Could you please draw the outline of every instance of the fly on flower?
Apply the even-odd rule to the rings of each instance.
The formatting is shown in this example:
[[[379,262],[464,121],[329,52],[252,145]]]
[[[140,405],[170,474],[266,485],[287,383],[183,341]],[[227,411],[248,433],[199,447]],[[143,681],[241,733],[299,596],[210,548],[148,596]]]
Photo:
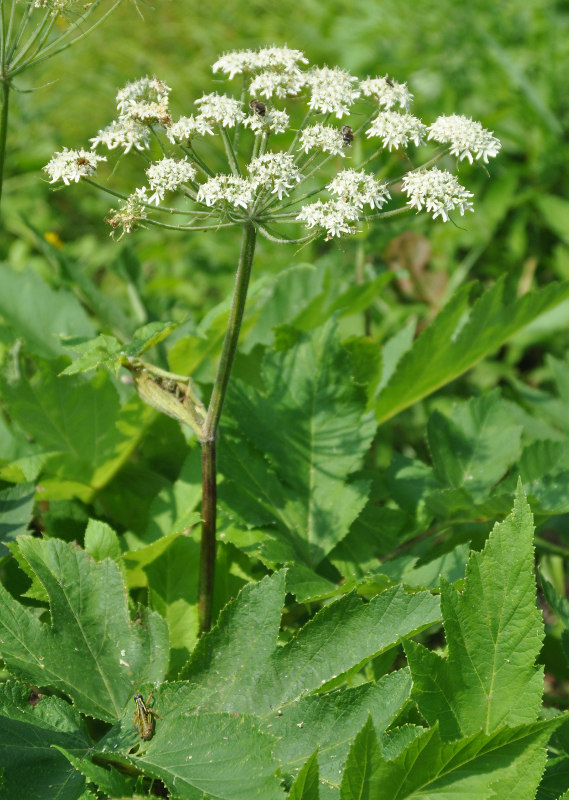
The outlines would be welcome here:
[[[143,740],[151,740],[154,730],[154,718],[159,719],[161,718],[148,706],[153,696],[152,693],[147,699],[145,703],[141,694],[137,694],[133,697],[136,704],[136,709],[134,713],[133,725]]]

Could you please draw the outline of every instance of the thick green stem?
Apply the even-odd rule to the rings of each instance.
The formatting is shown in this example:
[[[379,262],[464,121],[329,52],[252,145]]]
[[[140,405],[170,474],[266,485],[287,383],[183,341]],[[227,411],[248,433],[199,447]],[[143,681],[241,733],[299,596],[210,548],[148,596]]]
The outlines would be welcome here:
[[[9,103],[10,82],[5,77],[2,81],[2,110],[0,120],[0,203],[2,196],[2,189],[3,185],[7,135]]]
[[[198,588],[198,614],[200,634],[211,629],[216,546],[216,442],[219,424],[237,347],[245,305],[256,241],[256,231],[254,225],[250,222],[244,225],[240,257],[236,277],[233,298],[219,364],[201,438],[202,456],[202,528],[199,583]]]

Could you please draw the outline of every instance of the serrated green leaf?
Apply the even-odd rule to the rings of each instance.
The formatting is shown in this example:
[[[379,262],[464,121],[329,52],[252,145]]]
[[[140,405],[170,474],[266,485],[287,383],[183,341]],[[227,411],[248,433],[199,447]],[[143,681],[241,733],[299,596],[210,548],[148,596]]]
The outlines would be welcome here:
[[[370,716],[355,739],[349,754],[345,771],[342,777],[340,796],[341,800],[369,800],[373,797],[371,783],[378,792],[380,788],[374,780],[375,773],[381,769],[381,755],[374,726]]]
[[[140,683],[163,680],[167,663],[168,637],[166,625],[160,616],[151,612],[136,624],[129,620],[126,591],[117,564],[108,559],[97,565],[81,548],[56,540],[42,540],[30,537],[20,537],[17,542],[20,553],[44,587],[50,599],[51,624],[41,623],[33,612],[19,603],[0,585],[0,653],[8,670],[39,686],[51,686],[68,695],[82,712],[107,721],[116,720]]]
[[[66,335],[93,336],[94,332],[92,325],[79,302],[71,293],[62,290],[56,291],[47,285],[39,275],[30,269],[18,273],[5,264],[0,266],[0,313],[10,325],[16,338],[23,338],[32,352],[43,358],[52,359],[65,352],[59,337]]]
[[[528,725],[501,728],[489,735],[482,732],[448,743],[442,742],[437,726],[416,737],[401,754],[392,759],[386,759],[381,753],[373,727],[369,721],[356,741],[348,759],[342,782],[342,800],[377,800],[454,800],[459,797],[463,800],[533,800],[545,765],[546,753],[544,747],[556,726],[560,724],[560,720],[549,720]]]
[[[375,684],[370,683],[354,688],[305,697],[283,706],[278,715],[273,711],[264,718],[270,720],[270,733],[280,737],[274,751],[282,770],[295,773],[317,747],[320,779],[327,797],[335,800],[341,776],[351,743],[369,714],[378,731],[384,731],[395,720],[408,700],[411,692],[411,681],[409,671],[405,669],[384,676]]]
[[[319,777],[317,756],[317,752],[314,752],[299,771],[288,795],[288,800],[320,800],[319,785]]]
[[[84,546],[87,553],[96,561],[101,561],[106,558],[110,558],[116,561],[121,555],[121,549],[119,540],[115,531],[106,523],[98,520],[90,519],[86,528]]]
[[[117,374],[121,365],[121,352],[124,346],[120,341],[113,336],[101,334],[95,338],[85,341],[74,338],[63,340],[65,346],[79,352],[80,356],[62,371],[61,375],[72,375],[92,370],[104,365]]]
[[[284,793],[280,786],[280,778],[276,776],[277,763],[272,754],[274,738],[259,732],[257,720],[246,715],[219,713],[175,714],[175,708],[168,714],[167,701],[164,695],[159,707],[163,718],[155,734],[138,757],[130,756],[131,762],[150,776],[160,778],[173,793],[182,800],[200,800],[205,795],[212,800],[284,800]]]
[[[0,556],[6,555],[8,551],[5,543],[14,540],[17,536],[27,532],[32,516],[35,491],[35,483],[21,483],[9,488],[0,491]]]
[[[120,341],[116,337],[102,334],[93,339],[87,341],[74,339],[67,339],[66,346],[80,353],[80,357],[62,371],[62,375],[69,375],[88,371],[102,365],[107,367],[117,375],[121,365],[129,358],[133,358],[141,355],[169,336],[172,331],[182,324],[183,320],[179,322],[152,322],[134,331],[131,341],[126,344]]]
[[[76,771],[86,779],[88,783],[94,784],[99,791],[115,798],[128,798],[132,797],[135,781],[131,778],[122,774],[111,765],[107,768],[94,764],[88,756],[82,757],[76,755],[70,752],[62,746],[58,746],[57,749],[69,762]]]
[[[247,459],[248,476],[244,476],[243,461],[239,452],[231,459],[227,448],[220,452],[221,471],[234,483],[234,495],[223,489],[226,502],[246,493],[254,511],[261,510],[284,538],[289,538],[294,548],[293,558],[314,568],[347,533],[350,525],[362,509],[367,499],[368,483],[362,481],[348,482],[348,476],[360,466],[375,431],[375,423],[370,415],[364,415],[365,397],[351,381],[348,353],[338,344],[334,323],[330,322],[310,335],[302,335],[295,347],[285,352],[269,353],[263,366],[263,377],[268,388],[265,392],[259,392],[238,382],[232,383],[226,407],[238,426],[240,439],[244,433],[270,465],[273,478],[267,479],[268,468],[258,460],[254,465]],[[253,489],[249,480],[254,469]]]
[[[421,645],[409,642],[406,647],[414,683],[413,696],[425,718],[432,724],[438,721],[443,739],[451,739],[481,730],[491,734],[501,726],[534,722],[539,712],[543,687],[543,669],[536,669],[535,662],[543,641],[543,625],[536,604],[536,590],[533,572],[533,528],[531,511],[519,488],[511,515],[503,522],[495,526],[482,553],[473,552],[468,563],[464,590],[461,594],[450,585],[442,584],[441,605],[449,654],[446,660]]]
[[[414,343],[412,348],[403,356],[391,378],[379,394],[375,406],[377,420],[381,423],[458,377],[487,355],[497,349],[512,336],[542,314],[558,305],[569,296],[569,283],[552,284],[517,298],[504,297],[506,281],[500,280],[476,301],[469,311],[467,299],[472,287],[464,287],[448,303],[433,322]]]
[[[29,800],[51,800],[55,797],[61,800],[78,800],[84,789],[85,781],[52,745],[62,746],[77,754],[84,754],[92,746],[77,711],[59,697],[39,697],[23,684],[9,680],[0,685],[0,767],[4,772],[4,783],[0,785],[0,797],[9,800],[19,797]]]
[[[426,592],[406,595],[400,587],[385,592],[366,604],[354,592],[331,603],[315,615],[292,640],[282,647],[277,647],[277,638],[284,599],[285,577],[282,571],[257,583],[245,586],[236,600],[224,609],[215,628],[200,639],[182,676],[193,681],[195,705],[208,710],[264,714],[306,694],[317,691],[349,670],[359,667],[375,656],[399,642],[403,637],[415,634],[439,620],[438,599]]]
[[[436,475],[442,483],[454,488],[464,488],[477,501],[485,500],[494,484],[501,479],[518,455],[522,428],[513,423],[508,412],[501,404],[499,392],[497,391],[454,405],[448,417],[435,410],[428,421],[428,440]]]

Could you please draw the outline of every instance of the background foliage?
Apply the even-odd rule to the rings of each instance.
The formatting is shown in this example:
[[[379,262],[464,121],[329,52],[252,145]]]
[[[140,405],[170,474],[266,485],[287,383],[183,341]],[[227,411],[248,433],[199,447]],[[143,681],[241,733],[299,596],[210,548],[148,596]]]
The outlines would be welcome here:
[[[569,171],[565,143],[568,124],[569,9],[561,2],[336,2],[228,3],[158,0],[154,7],[124,4],[101,29],[51,63],[25,75],[13,100],[0,249],[0,336],[2,415],[0,419],[1,642],[6,681],[0,686],[2,793],[8,798],[25,775],[29,798],[114,796],[139,797],[162,781],[176,797],[291,797],[305,800],[326,797],[443,797],[448,785],[479,798],[562,798],[569,789],[569,740],[560,713],[567,705],[569,607],[566,599],[565,562],[569,553],[568,424]],[[500,136],[504,149],[488,170],[461,164],[460,176],[475,193],[476,213],[456,226],[407,216],[333,245],[318,242],[299,250],[260,243],[222,435],[218,570],[215,613],[220,625],[197,644],[196,594],[200,489],[199,450],[177,423],[142,405],[130,386],[106,370],[58,377],[74,357],[68,337],[114,336],[124,343],[144,324],[171,320],[181,323],[151,354],[155,363],[195,377],[206,396],[220,348],[238,244],[234,233],[183,237],[146,230],[117,244],[108,237],[107,202],[81,185],[53,192],[40,171],[55,149],[81,146],[113,117],[115,90],[133,77],[156,73],[190,103],[211,85],[210,64],[225,50],[276,43],[305,50],[312,63],[339,64],[357,74],[387,74],[410,84],[417,115],[431,122],[440,112],[471,115]],[[132,727],[132,695],[155,684],[156,736],[143,744]],[[130,187],[126,161],[114,178]],[[51,688],[36,706],[32,693],[46,685]],[[536,518],[534,530],[517,478]],[[71,654],[63,671],[58,654]],[[535,595],[534,556],[540,574]]]

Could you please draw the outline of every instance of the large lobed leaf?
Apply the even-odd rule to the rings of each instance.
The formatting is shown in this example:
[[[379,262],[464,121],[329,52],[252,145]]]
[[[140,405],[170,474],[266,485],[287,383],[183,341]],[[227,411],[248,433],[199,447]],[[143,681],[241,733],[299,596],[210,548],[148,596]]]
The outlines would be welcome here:
[[[157,614],[150,612],[137,622],[130,622],[126,592],[118,565],[109,559],[97,564],[80,548],[58,540],[44,540],[23,536],[18,539],[17,546],[30,574],[41,583],[49,598],[51,624],[41,622],[33,611],[19,603],[0,584],[0,653],[8,670],[39,686],[51,686],[68,695],[80,711],[106,721],[117,720],[141,683],[163,680],[167,666],[168,636],[166,622]]]
[[[464,590],[462,594],[449,584],[442,584],[441,604],[448,647],[448,660],[415,643],[407,643],[407,654],[414,681],[413,695],[423,715],[433,725],[438,721],[443,739],[466,736],[480,729],[489,734],[506,724],[512,726],[535,721],[540,708],[543,685],[543,669],[534,666],[542,644],[543,628],[540,614],[536,607],[536,590],[533,572],[533,528],[531,511],[519,486],[512,514],[503,522],[495,526],[482,553],[473,552],[468,563]]]
[[[495,351],[512,336],[542,314],[563,302],[569,295],[569,283],[554,284],[514,299],[505,296],[506,287],[505,280],[500,280],[469,308],[468,301],[472,286],[465,287],[455,295],[413,345],[401,358],[390,379],[382,388],[374,402],[378,422],[383,422],[458,377],[487,355]]]
[[[64,747],[78,756],[86,754],[92,745],[78,712],[62,699],[55,697],[41,697],[21,683],[9,680],[0,685],[0,768],[3,772],[3,781],[0,785],[0,797],[9,799],[19,797],[28,800],[77,800],[84,787],[84,780],[53,746]]]
[[[291,548],[290,558],[312,566],[318,564],[347,533],[350,526],[365,504],[369,487],[366,481],[348,481],[349,476],[360,467],[375,432],[375,422],[370,414],[365,414],[365,396],[351,379],[352,369],[348,352],[340,346],[333,320],[311,334],[302,334],[295,345],[284,352],[270,352],[264,362],[262,375],[267,389],[260,391],[236,381],[229,390],[227,409],[239,431],[236,436],[239,442],[220,447],[221,470],[233,485],[221,490],[229,506],[236,507],[244,519],[258,518],[261,524],[274,526],[273,535]],[[244,458],[243,434],[253,446]]]
[[[368,721],[356,739],[349,755],[341,785],[341,800],[456,800],[533,800],[545,765],[546,754],[544,746],[561,719],[554,719],[511,728],[505,727],[489,735],[480,731],[468,737],[445,743],[442,739],[437,726],[422,732],[394,758],[386,757],[382,751],[372,721]]]
[[[200,640],[182,676],[192,682],[193,688],[187,702],[208,710],[246,712],[263,715],[320,688],[349,670],[361,665],[406,637],[413,635],[440,620],[438,598],[427,592],[407,594],[399,587],[384,592],[366,604],[353,592],[321,609],[285,646],[277,647],[277,639],[285,593],[285,570],[256,583],[245,586],[236,600],[226,606],[216,627]]]

